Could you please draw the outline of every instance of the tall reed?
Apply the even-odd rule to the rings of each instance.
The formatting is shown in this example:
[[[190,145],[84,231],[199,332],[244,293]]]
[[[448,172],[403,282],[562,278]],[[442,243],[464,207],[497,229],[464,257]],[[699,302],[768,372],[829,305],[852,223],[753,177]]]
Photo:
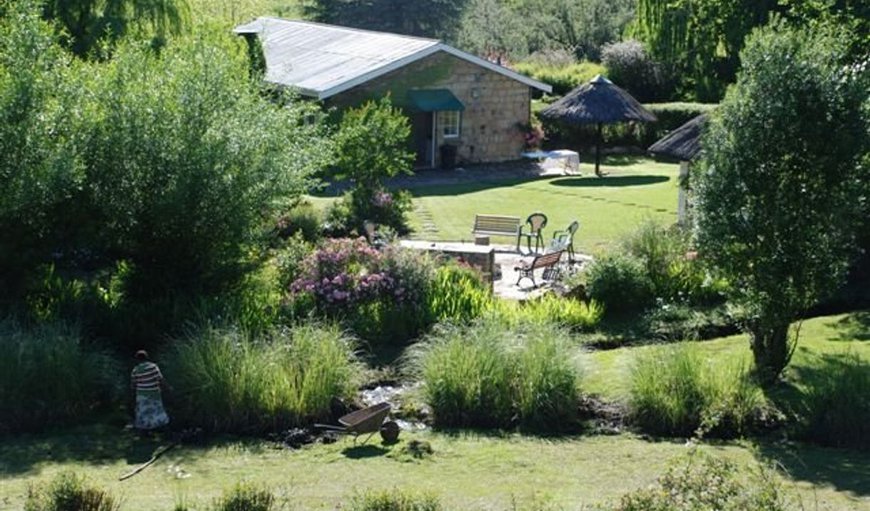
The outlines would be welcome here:
[[[347,398],[352,395],[360,366],[355,356],[353,343],[335,327],[298,326],[292,330],[281,330],[260,338],[253,338],[236,330],[208,328],[175,344],[165,360],[167,378],[176,389],[181,422],[198,425],[212,431],[258,432],[305,424],[328,418],[332,397]]]
[[[551,323],[508,325],[496,316],[488,316],[464,327],[455,325],[442,326],[411,351],[411,363],[422,379],[425,398],[433,410],[437,425],[451,427],[520,427],[541,431],[554,431],[574,427],[578,400],[578,371],[570,351],[570,340],[566,333]]]
[[[723,437],[732,437],[746,434],[762,414],[767,404],[760,387],[752,380],[746,367],[741,365],[711,363],[702,356],[695,346],[687,343],[665,348],[649,350],[637,358],[632,369],[629,407],[632,419],[643,429],[654,434],[681,436],[704,435]]]

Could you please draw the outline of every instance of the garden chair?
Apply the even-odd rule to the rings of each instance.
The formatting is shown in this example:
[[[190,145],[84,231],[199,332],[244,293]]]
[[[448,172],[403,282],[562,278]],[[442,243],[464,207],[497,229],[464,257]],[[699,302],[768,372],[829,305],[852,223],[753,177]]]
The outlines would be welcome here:
[[[573,245],[573,238],[579,228],[579,221],[574,220],[565,230],[558,230],[553,233],[553,239],[551,243],[552,250],[565,249],[568,254],[568,262],[572,264],[575,260],[575,253]]]
[[[531,241],[533,237],[535,240],[535,252],[544,247],[544,243],[542,231],[547,224],[547,215],[537,212],[532,214],[527,218],[526,222],[520,229],[518,239],[525,237],[527,242],[527,247],[531,253]]]

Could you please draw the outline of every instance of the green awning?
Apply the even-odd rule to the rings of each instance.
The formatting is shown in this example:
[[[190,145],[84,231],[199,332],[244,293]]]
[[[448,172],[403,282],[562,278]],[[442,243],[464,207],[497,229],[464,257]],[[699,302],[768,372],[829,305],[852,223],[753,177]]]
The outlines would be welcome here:
[[[408,92],[410,102],[417,110],[425,112],[446,111],[460,111],[464,110],[464,106],[452,92],[446,89],[431,89],[427,90],[412,90]]]

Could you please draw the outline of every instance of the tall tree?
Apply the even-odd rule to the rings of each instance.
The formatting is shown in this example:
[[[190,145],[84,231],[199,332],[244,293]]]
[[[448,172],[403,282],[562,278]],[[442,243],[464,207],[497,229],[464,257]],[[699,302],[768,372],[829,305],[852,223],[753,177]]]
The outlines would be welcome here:
[[[63,30],[63,41],[76,55],[85,56],[100,49],[103,42],[113,42],[133,31],[151,39],[153,46],[162,46],[170,33],[179,33],[189,17],[189,8],[186,0],[50,0],[44,3],[43,14],[46,19],[56,21]]]
[[[310,0],[303,6],[306,16],[317,21],[359,28],[392,32],[416,36],[452,39],[459,28],[459,22],[469,0],[430,0],[419,2],[411,2],[404,0]]]
[[[777,5],[775,0],[638,0],[636,20],[632,30],[634,35],[646,44],[647,48],[654,59],[669,66],[672,74],[682,77],[685,93],[701,101],[718,101],[724,93],[726,85],[733,81],[739,65],[738,57],[746,36],[753,28],[767,23],[771,10]]]
[[[867,86],[869,67],[844,65],[848,50],[832,31],[789,28],[779,20],[751,35],[741,56],[742,72],[711,120],[702,144],[707,150],[697,175],[697,232],[699,248],[732,280],[733,300],[746,308],[746,322],[758,376],[765,383],[773,382],[788,363],[797,337],[790,337],[789,326],[796,316],[840,286],[851,256],[865,201],[870,194],[867,166],[870,138]]]

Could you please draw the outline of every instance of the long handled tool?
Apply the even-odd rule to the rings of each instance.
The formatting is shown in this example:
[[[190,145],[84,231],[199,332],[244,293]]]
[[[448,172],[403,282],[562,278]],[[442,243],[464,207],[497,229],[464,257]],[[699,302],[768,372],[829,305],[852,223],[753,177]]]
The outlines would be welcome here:
[[[161,456],[178,445],[177,443],[171,443],[167,445],[157,448],[149,460],[133,470],[119,477],[119,481],[123,481],[132,477],[139,473],[155,462]]]

